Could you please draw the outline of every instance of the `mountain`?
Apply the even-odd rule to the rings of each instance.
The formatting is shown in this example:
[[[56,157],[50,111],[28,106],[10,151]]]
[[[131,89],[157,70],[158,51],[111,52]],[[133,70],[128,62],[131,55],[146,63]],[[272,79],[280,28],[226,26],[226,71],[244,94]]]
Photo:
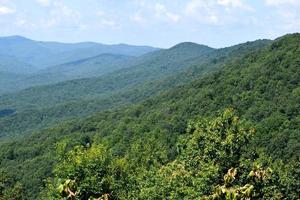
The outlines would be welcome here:
[[[226,61],[236,59],[245,54],[271,43],[267,40],[259,40],[254,42],[250,42],[232,47],[215,50],[201,45],[192,44],[191,48],[194,51],[188,50],[185,44],[181,52],[181,45],[177,45],[176,47],[169,50],[160,50],[161,54],[154,52],[149,55],[145,55],[145,60],[141,59],[139,65],[103,76],[99,78],[76,80],[66,82],[48,86],[38,87],[31,88],[14,94],[0,96],[0,110],[10,109],[17,111],[10,116],[0,119],[0,131],[2,136],[10,136],[27,133],[50,125],[59,121],[78,117],[82,117],[94,112],[126,105],[138,102],[158,93],[164,91],[177,85],[189,82],[195,78],[218,68],[222,66]],[[198,47],[196,53],[194,49],[196,45]],[[177,56],[186,54],[184,57]],[[204,48],[209,51],[203,51]]]
[[[260,40],[253,42],[249,42],[228,48],[218,49],[213,49],[206,46],[190,43],[185,43],[179,44],[169,49],[153,52],[137,58],[130,62],[131,67],[124,69],[96,78],[82,79],[69,81],[47,86],[34,87],[12,94],[6,95],[2,95],[0,101],[0,109],[9,106],[19,108],[27,105],[31,106],[33,101],[36,107],[42,107],[45,105],[50,106],[58,103],[72,101],[78,99],[83,99],[102,96],[107,96],[107,93],[117,92],[126,88],[130,88],[137,84],[145,84],[147,80],[150,82],[168,77],[180,72],[189,68],[189,76],[193,74],[193,70],[203,72],[202,70],[210,68],[211,65],[216,66],[223,63],[225,59],[234,59],[245,53],[263,47],[271,42],[268,40]],[[184,79],[189,77],[178,77],[177,79]],[[118,79],[118,83],[114,81]],[[83,61],[88,62],[88,59]],[[38,97],[34,94],[39,94]],[[50,104],[46,103],[48,100]]]
[[[136,46],[123,44],[113,45],[106,45],[92,42],[72,43],[44,42],[36,41],[19,36],[11,36],[7,37],[0,37],[0,72],[6,73],[24,75],[22,79],[8,78],[12,76],[7,76],[0,87],[0,94],[14,92],[33,86],[44,85],[57,82],[81,78],[93,77],[102,75],[106,73],[131,66],[129,60],[148,53],[159,50],[160,49],[147,46]]]
[[[22,75],[30,74],[37,71],[37,69],[31,65],[23,62],[13,57],[0,55],[0,72],[12,73],[19,74],[24,74]]]
[[[132,61],[136,58],[130,56],[111,54],[102,54],[97,56],[74,61],[55,66],[52,66],[45,69],[39,71],[27,77],[19,82],[20,88],[24,88],[37,85],[45,85],[47,84],[61,82],[69,80],[76,79],[95,77],[101,76],[121,69],[130,67]]]
[[[19,36],[11,36],[9,37],[1,37],[0,40],[0,55],[5,56],[9,56],[17,59],[25,63],[29,64],[33,64],[34,63],[30,61],[38,58],[42,59],[44,58],[48,55],[52,53],[51,51],[45,48],[38,45],[35,41]],[[39,67],[41,66],[36,66]]]
[[[137,83],[143,83],[148,80],[157,80],[161,78],[180,71],[189,65],[188,61],[194,58],[198,58],[204,56],[213,50],[213,49],[199,45],[196,52],[193,45],[191,50],[176,48],[172,48],[168,50],[159,50],[161,51],[151,53],[134,60],[132,66],[106,75],[95,78],[82,79],[78,80],[73,80],[56,84],[36,87],[31,88],[15,93],[1,96],[0,107],[9,105],[14,106],[18,103],[17,98],[23,106],[30,105],[33,100],[37,108],[44,105],[46,99],[53,103],[48,106],[62,102],[79,99],[86,99],[87,96],[91,98],[92,97],[105,96],[109,93],[120,90],[124,88],[129,87]],[[39,94],[36,100],[31,99],[35,94]],[[91,60],[84,60],[88,62]]]
[[[0,54],[8,54],[0,57],[0,71],[21,75],[26,74],[20,79],[7,79],[12,76],[7,76],[0,87],[0,94],[16,92],[30,87],[51,84],[75,79],[95,77],[104,75],[121,69],[130,68],[136,68],[129,73],[138,75],[143,80],[143,76],[152,77],[157,79],[173,71],[181,70],[183,66],[193,65],[195,63],[200,62],[205,53],[216,51],[216,50],[206,46],[188,42],[181,43],[169,49],[163,50],[152,49],[150,53],[145,53],[150,51],[151,47],[139,46],[131,46],[122,44],[118,45],[103,45],[89,42],[81,43],[69,44],[53,42],[39,42],[18,36],[0,38],[0,45],[1,43]],[[121,54],[130,54],[139,55],[138,57],[123,55]],[[226,48],[219,52],[225,52]],[[34,63],[36,61],[40,63]]]
[[[33,73],[37,71],[37,69],[33,66],[29,64],[23,62],[13,57],[0,55],[0,94],[1,94],[13,91],[18,87],[15,83],[19,81],[26,78],[28,75]]]
[[[159,49],[155,48],[146,46],[137,46],[121,44],[117,45],[106,45],[98,43],[88,42],[77,43],[73,43],[44,42],[36,41],[20,36],[10,36],[8,37],[0,37],[0,55],[6,56],[10,56],[16,58],[21,61],[34,66],[40,69],[44,69],[50,66],[57,65],[74,61],[103,54],[113,54],[133,56],[139,56]]]
[[[46,66],[50,66],[57,65],[87,58],[97,56],[101,54],[114,54],[119,55],[136,56],[140,56],[147,53],[155,51],[160,49],[147,46],[138,46],[121,44],[115,45],[107,45],[96,43],[89,42],[87,43],[81,43],[73,44],[78,48],[75,48],[71,50],[65,51],[63,47],[64,51],[59,53],[59,55],[50,56],[45,60],[43,61],[42,65]],[[42,42],[44,43],[38,43],[47,48],[48,48],[49,43],[48,43]],[[49,45],[52,47],[52,44]]]
[[[15,84],[16,81],[19,81],[27,77],[26,75],[10,73],[8,72],[1,72],[0,70],[0,94],[8,93],[14,90],[17,86]]]
[[[194,79],[172,87],[163,89],[160,93],[155,93],[141,102],[96,113],[84,119],[74,119],[31,134],[8,141],[2,141],[0,148],[0,156],[1,170],[5,175],[3,182],[7,185],[4,193],[8,195],[10,191],[20,192],[30,199],[64,198],[66,188],[85,198],[111,195],[115,198],[124,199],[178,199],[182,198],[193,199],[210,195],[216,190],[216,195],[241,195],[240,191],[246,190],[245,195],[254,195],[253,199],[299,199],[299,134],[300,126],[299,115],[300,109],[299,76],[300,34],[291,34],[266,43],[255,49],[249,49],[242,54],[232,53],[236,51],[240,53],[242,45],[235,47],[233,52],[217,52],[218,58],[208,54],[203,57],[216,58],[206,62],[213,63],[220,61],[213,72],[194,74],[196,66],[189,68],[166,80],[176,80],[181,75]],[[68,108],[61,107],[60,112],[69,112]],[[240,117],[233,116],[232,109],[225,108],[233,108]],[[222,55],[232,55],[226,59]],[[225,110],[224,114],[220,115],[218,113]],[[252,43],[244,44],[249,47]],[[26,97],[24,92],[22,98]]]

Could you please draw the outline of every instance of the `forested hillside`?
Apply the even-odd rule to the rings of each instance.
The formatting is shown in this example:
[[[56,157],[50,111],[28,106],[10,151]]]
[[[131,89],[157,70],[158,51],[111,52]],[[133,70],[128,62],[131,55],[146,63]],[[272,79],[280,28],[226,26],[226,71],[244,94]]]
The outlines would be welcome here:
[[[155,85],[170,84],[174,87],[163,87],[158,93],[154,92],[139,103],[95,113],[86,119],[76,119],[9,141],[2,142],[0,147],[1,179],[0,194],[3,199],[216,199],[299,199],[300,189],[299,171],[300,159],[299,133],[300,127],[300,34],[290,34],[251,49],[238,47],[233,51],[226,51],[223,55],[221,50],[215,54],[205,54],[205,62],[196,64],[169,77],[158,81]],[[21,99],[29,105],[33,95],[37,88],[20,93]],[[1,104],[3,108],[12,103],[13,96],[6,96]],[[205,66],[213,66],[214,71],[210,73],[202,73],[200,69]],[[189,62],[203,57],[199,56],[181,62]],[[153,91],[149,85],[150,90],[135,89],[146,93]],[[58,85],[54,85],[54,90],[49,89],[48,94],[58,89]],[[21,102],[16,102],[15,106],[21,108]],[[3,118],[8,120],[18,114]],[[96,90],[86,94],[94,95]],[[67,82],[70,86],[76,82]],[[122,80],[120,74],[117,80]],[[182,82],[176,82],[181,77]],[[155,74],[156,70],[149,71]],[[183,83],[179,85],[170,83]]]
[[[236,59],[245,54],[265,46],[271,42],[267,40],[257,40],[259,41],[250,42],[227,48],[214,50],[205,46],[189,43],[182,43],[170,49],[151,53],[135,60],[136,64],[132,67],[115,72],[98,78],[75,80],[47,86],[31,88],[14,94],[0,96],[0,109],[10,109],[15,110],[15,114],[0,119],[0,136],[13,136],[16,134],[25,134],[26,132],[39,129],[59,121],[72,118],[85,116],[94,112],[138,102],[158,93],[164,91],[177,85],[186,83],[204,74],[223,66],[227,61]]]

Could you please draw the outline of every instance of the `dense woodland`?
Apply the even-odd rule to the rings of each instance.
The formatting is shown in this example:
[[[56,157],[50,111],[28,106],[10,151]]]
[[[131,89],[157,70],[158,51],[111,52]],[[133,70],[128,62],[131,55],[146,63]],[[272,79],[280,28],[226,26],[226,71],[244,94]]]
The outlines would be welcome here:
[[[185,43],[175,49],[163,50],[144,55],[145,63],[137,60],[137,65],[96,78],[65,82],[54,85],[31,88],[19,92],[1,96],[0,135],[3,139],[0,144],[0,199],[221,199],[300,199],[300,69],[300,34],[290,34],[272,41],[263,40],[223,49],[216,50],[201,46],[201,51],[192,44]],[[71,90],[73,84],[83,84],[75,91]],[[117,76],[119,81],[115,86],[110,82]],[[162,63],[153,63],[152,57],[158,62],[157,58],[161,58]],[[194,50],[198,52],[180,53]],[[13,103],[16,96],[21,97]],[[47,92],[50,98],[46,102]]]

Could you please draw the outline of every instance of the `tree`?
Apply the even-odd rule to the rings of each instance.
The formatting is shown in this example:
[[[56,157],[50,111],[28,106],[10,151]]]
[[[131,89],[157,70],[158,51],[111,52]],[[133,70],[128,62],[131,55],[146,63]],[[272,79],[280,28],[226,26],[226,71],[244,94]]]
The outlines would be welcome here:
[[[124,159],[112,158],[111,152],[103,145],[94,145],[89,147],[77,146],[72,150],[66,153],[62,153],[59,157],[60,158],[58,163],[54,168],[55,177],[52,179],[48,179],[46,195],[45,193],[44,198],[47,199],[99,199],[104,198],[115,199],[118,195],[122,195],[118,191],[124,186],[126,178],[125,174],[123,173],[126,167],[126,163]],[[64,152],[64,148],[60,146],[60,152]]]
[[[189,123],[186,134],[182,136],[177,145],[178,151],[178,155],[175,160],[157,170],[153,170],[143,184],[140,195],[141,199],[197,199],[201,198],[208,199],[246,199],[252,197],[263,197],[267,179],[271,170],[263,168],[252,160],[244,157],[246,147],[255,132],[251,125],[239,119],[234,113],[233,109],[228,109],[216,119],[202,119]],[[240,172],[237,177],[238,170]]]

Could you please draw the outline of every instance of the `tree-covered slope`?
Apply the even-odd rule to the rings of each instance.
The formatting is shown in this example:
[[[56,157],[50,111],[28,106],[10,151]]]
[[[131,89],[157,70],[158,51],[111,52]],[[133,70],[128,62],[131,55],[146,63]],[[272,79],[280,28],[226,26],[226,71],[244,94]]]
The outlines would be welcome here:
[[[145,55],[147,61],[141,60],[142,64],[128,69],[123,70],[95,79],[85,79],[58,84],[51,86],[41,87],[29,89],[18,93],[1,97],[1,109],[11,109],[16,110],[16,114],[0,119],[1,136],[10,136],[16,134],[24,134],[31,130],[36,130],[59,121],[67,119],[85,116],[90,113],[116,107],[138,102],[148,97],[173,87],[177,85],[189,82],[195,78],[220,67],[227,61],[236,59],[245,54],[267,45],[269,41],[262,41],[257,41],[217,50],[212,50],[204,46],[188,43],[180,44],[169,50],[162,50],[161,55],[156,52],[150,55]],[[187,55],[180,59],[176,59],[180,53]],[[205,53],[204,49],[210,51]]]
[[[291,34],[275,40],[272,44],[228,62],[218,71],[202,76],[190,83],[173,88],[136,105],[101,112],[83,120],[74,120],[9,142],[1,143],[1,169],[6,175],[4,192],[22,191],[24,195],[33,198],[37,197],[43,179],[51,177],[47,185],[49,193],[44,191],[40,195],[48,194],[59,199],[69,191],[76,191],[81,188],[77,194],[83,194],[97,198],[107,194],[114,195],[115,199],[135,198],[140,199],[177,199],[183,197],[190,199],[217,194],[222,200],[222,195],[231,195],[230,191],[237,195],[244,189],[249,189],[249,194],[256,198],[269,199],[299,199],[299,193],[299,139],[300,123],[299,119],[300,105],[299,101],[300,61],[300,34]],[[235,125],[239,118],[223,117],[213,121],[212,116],[228,107],[233,107],[241,118],[250,122],[256,131],[252,139],[248,141],[243,137],[248,129]],[[230,167],[237,168],[239,174],[235,183],[231,184],[237,174],[229,170],[227,175],[234,178],[223,182],[223,176]],[[209,118],[203,122],[188,126],[190,120],[197,121],[199,116]],[[268,176],[268,165],[272,170],[274,175]],[[213,142],[222,142],[221,138],[226,139],[221,145]],[[218,188],[223,188],[224,193],[218,193]],[[247,177],[252,170],[252,176]],[[258,162],[259,166],[252,165]],[[79,146],[72,150],[74,146]]]

